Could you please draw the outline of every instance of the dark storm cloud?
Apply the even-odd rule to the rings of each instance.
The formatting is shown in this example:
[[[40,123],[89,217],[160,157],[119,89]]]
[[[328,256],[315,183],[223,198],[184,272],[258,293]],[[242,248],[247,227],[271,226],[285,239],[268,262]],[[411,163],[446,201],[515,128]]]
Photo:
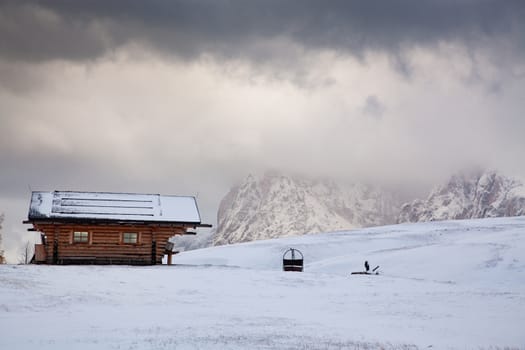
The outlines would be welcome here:
[[[165,53],[188,59],[203,54],[211,54],[221,58],[240,57],[252,60],[264,60],[285,52],[263,48],[253,49],[262,41],[281,38],[306,49],[330,49],[359,56],[366,50],[385,50],[394,53],[413,46],[431,46],[444,41],[457,41],[472,49],[487,45],[486,40],[498,39],[512,43],[511,48],[522,53],[524,48],[523,35],[525,31],[525,3],[521,1],[350,1],[101,1],[8,1],[1,4],[0,40],[0,53],[4,58],[26,60],[66,59],[71,60],[94,59],[128,43],[141,43]]]

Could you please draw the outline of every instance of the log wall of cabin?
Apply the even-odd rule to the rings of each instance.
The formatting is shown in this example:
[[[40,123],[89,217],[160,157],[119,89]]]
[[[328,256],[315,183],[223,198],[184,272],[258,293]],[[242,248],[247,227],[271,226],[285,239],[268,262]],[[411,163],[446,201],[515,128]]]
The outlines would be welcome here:
[[[87,225],[65,224],[35,224],[35,229],[45,234],[46,238],[45,248],[46,252],[46,263],[50,264],[59,263],[84,263],[123,264],[152,264],[152,242],[156,241],[155,258],[155,263],[160,264],[164,255],[166,244],[171,236],[185,233],[186,228],[181,226],[133,225]],[[123,243],[122,238],[124,232],[138,233],[138,243]],[[75,232],[89,232],[88,242],[73,242],[73,234]],[[57,241],[58,255],[54,255],[55,239]]]

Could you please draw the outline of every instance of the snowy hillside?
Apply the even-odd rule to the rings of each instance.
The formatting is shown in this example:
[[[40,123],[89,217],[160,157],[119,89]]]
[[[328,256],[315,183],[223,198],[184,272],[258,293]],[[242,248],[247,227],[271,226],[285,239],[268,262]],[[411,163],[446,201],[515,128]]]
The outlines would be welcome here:
[[[209,248],[182,253],[174,257],[175,266],[131,267],[103,266],[0,266],[0,349],[327,349],[525,349],[525,259],[525,217],[407,224],[293,237]],[[305,273],[281,272],[282,253],[289,247],[299,248],[305,256]],[[381,275],[350,275],[351,271],[361,270],[365,259],[373,266],[380,265]]]
[[[218,213],[218,224],[214,239],[216,245],[265,239],[309,233],[382,225],[395,222],[398,204],[391,195],[374,188],[360,184],[356,184],[344,187],[331,181],[312,180],[295,178],[278,174],[268,173],[261,177],[250,176],[240,185],[233,188],[221,202]]]
[[[421,222],[439,220],[513,216],[525,215],[525,186],[517,180],[505,177],[493,171],[488,172],[477,172],[469,174],[461,174],[454,176],[445,184],[436,188],[425,200],[417,200],[409,204],[404,205],[399,216],[398,222]]]

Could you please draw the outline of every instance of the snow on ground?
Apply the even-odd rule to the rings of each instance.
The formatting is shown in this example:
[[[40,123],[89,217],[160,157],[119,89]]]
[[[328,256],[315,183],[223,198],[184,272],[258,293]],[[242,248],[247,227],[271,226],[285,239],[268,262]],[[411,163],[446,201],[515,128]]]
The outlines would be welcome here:
[[[525,217],[399,225],[295,237],[210,248],[182,253],[174,257],[175,266],[130,267],[108,266],[32,266],[10,265],[0,266],[0,349],[506,349],[525,349]],[[305,273],[281,272],[282,253],[289,247],[299,248],[305,256]],[[351,271],[361,271],[365,258],[373,266],[381,265],[379,276],[350,275]]]

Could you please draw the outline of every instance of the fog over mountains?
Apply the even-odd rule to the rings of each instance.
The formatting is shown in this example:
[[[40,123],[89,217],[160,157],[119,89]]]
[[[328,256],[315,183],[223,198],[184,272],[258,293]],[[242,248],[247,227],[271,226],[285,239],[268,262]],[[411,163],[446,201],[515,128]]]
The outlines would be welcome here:
[[[403,203],[399,195],[381,187],[362,184],[343,185],[330,180],[313,180],[288,176],[276,173],[268,173],[260,177],[249,175],[243,183],[231,189],[221,202],[218,213],[218,225],[213,237],[213,245],[219,245],[303,234],[391,224],[405,222],[421,222],[425,221],[525,215],[525,188],[522,183],[493,171],[477,171],[453,175],[445,184],[436,186],[426,199],[415,199],[408,203]]]

